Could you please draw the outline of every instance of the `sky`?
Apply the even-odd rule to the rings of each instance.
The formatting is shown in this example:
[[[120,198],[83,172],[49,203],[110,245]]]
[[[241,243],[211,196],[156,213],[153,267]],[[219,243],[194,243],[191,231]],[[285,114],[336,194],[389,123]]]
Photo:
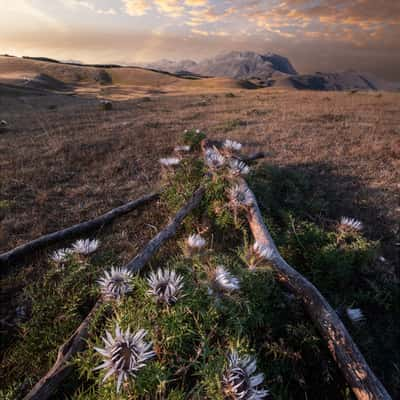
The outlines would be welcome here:
[[[296,69],[301,73],[352,70],[373,73],[388,80],[400,80],[400,0],[0,0],[0,54],[40,56],[91,63],[114,63],[131,64],[149,62],[165,58],[174,60],[187,59],[198,60],[233,50],[248,50],[260,52],[274,52],[289,58]]]

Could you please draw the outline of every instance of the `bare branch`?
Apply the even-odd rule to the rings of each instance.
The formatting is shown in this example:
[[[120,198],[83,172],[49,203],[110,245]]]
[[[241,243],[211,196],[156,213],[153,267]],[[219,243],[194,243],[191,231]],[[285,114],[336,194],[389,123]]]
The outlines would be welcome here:
[[[278,281],[282,284],[292,293],[301,300],[311,319],[325,341],[331,354],[358,400],[390,400],[391,398],[382,384],[370,368],[365,359],[337,314],[315,286],[288,264],[280,254],[265,224],[254,194],[250,189],[243,178],[235,178],[243,186],[244,190],[248,189],[250,194],[253,198],[252,206],[248,208],[247,217],[250,228],[255,240],[262,245],[268,246],[275,252],[272,262]],[[215,146],[215,142],[204,139],[202,143],[203,152],[208,148]]]
[[[77,224],[65,229],[42,236],[32,241],[17,247],[7,252],[0,255],[0,276],[6,274],[9,266],[16,264],[20,260],[38,250],[61,241],[64,241],[95,230],[109,224],[117,218],[130,212],[142,205],[146,204],[158,198],[160,194],[156,193],[152,193],[118,207],[98,217],[82,223]]]
[[[83,350],[88,336],[88,328],[94,315],[104,301],[101,297],[82,323],[72,336],[59,348],[57,360],[51,369],[39,381],[25,397],[24,400],[46,400],[55,392],[62,381],[69,375],[72,367],[68,363],[75,355]],[[139,272],[157,251],[166,241],[174,236],[183,220],[193,209],[199,205],[204,194],[204,189],[200,188],[194,194],[190,200],[181,208],[168,225],[155,236],[133,260],[125,266],[135,272]]]
[[[275,255],[272,261],[276,275],[279,281],[297,297],[301,299],[303,304],[311,319],[328,345],[328,349],[358,400],[390,400],[391,398],[382,384],[370,368],[365,359],[337,314],[315,286],[288,264],[280,254],[266,226],[253,193],[251,192],[254,199],[253,206],[249,208],[247,217],[254,240],[263,245],[270,246],[273,250]],[[241,179],[243,185],[248,188],[245,180]]]

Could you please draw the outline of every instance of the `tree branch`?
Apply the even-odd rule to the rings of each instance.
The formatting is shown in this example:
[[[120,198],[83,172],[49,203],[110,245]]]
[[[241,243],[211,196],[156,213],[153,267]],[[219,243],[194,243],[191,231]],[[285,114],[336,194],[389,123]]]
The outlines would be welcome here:
[[[250,192],[254,200],[253,205],[248,209],[247,217],[251,231],[256,242],[271,247],[274,251],[275,255],[272,261],[277,278],[285,287],[302,300],[303,304],[311,319],[328,345],[329,350],[350,387],[359,400],[390,400],[391,398],[382,384],[372,371],[352,338],[337,314],[315,286],[288,264],[280,254],[265,224],[253,192]],[[241,178],[241,182],[247,189],[248,187],[245,181]]]
[[[253,199],[253,205],[248,208],[247,217],[249,225],[255,241],[263,245],[270,246],[274,251],[275,255],[272,262],[278,281],[297,297],[301,299],[303,304],[311,319],[325,341],[332,356],[358,400],[390,400],[391,398],[382,384],[372,371],[355,343],[339,317],[316,287],[286,262],[279,252],[265,224],[254,194],[249,188],[243,177],[235,179],[242,184],[244,189],[248,189]],[[216,144],[206,139],[202,143],[203,152]]]
[[[38,382],[24,398],[24,400],[46,400],[55,392],[60,384],[71,372],[72,366],[68,364],[76,354],[80,352],[85,348],[86,340],[88,336],[88,328],[95,313],[104,302],[104,299],[100,298],[82,323],[72,336],[59,348],[57,360],[51,369]],[[167,226],[155,236],[133,260],[125,266],[133,272],[139,272],[162,245],[169,239],[174,236],[183,220],[193,209],[199,205],[204,194],[204,188],[199,188],[192,197],[178,212]]]
[[[113,209],[98,217],[72,226],[71,227],[42,236],[32,241],[17,247],[7,252],[0,255],[0,276],[5,275],[7,272],[9,266],[14,265],[20,260],[38,250],[61,241],[67,240],[95,230],[109,224],[117,218],[130,212],[142,205],[146,204],[158,198],[160,193],[152,193]]]

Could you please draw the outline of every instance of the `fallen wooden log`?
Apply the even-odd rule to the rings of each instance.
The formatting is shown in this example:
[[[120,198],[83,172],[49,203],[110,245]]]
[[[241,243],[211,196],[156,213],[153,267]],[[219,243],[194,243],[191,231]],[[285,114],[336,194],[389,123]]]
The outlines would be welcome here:
[[[42,249],[47,246],[63,241],[71,239],[83,234],[86,234],[109,224],[117,218],[130,212],[142,205],[146,204],[158,198],[160,193],[152,193],[113,209],[102,215],[93,219],[72,226],[40,237],[32,241],[17,247],[0,255],[0,276],[6,274],[9,266],[14,265],[20,260],[38,250]]]
[[[288,290],[301,300],[311,319],[325,341],[331,354],[358,400],[390,400],[391,398],[382,384],[373,372],[337,314],[316,287],[286,262],[279,252],[265,224],[254,194],[250,189],[243,178],[235,178],[234,182],[243,185],[243,190],[248,190],[253,199],[252,206],[248,207],[247,217],[251,232],[255,240],[262,245],[269,246],[274,252],[273,264],[276,277]],[[215,142],[204,139],[201,145],[203,152],[215,146]]]
[[[236,156],[232,156],[235,158],[240,159],[240,160],[248,163],[261,159],[266,158],[266,157],[271,155],[271,153],[265,152],[257,152],[250,155],[241,157]],[[211,140],[207,139],[202,142],[201,146],[203,151],[207,148],[211,148],[215,146],[215,147],[220,148],[223,146],[224,141],[216,140]]]
[[[304,306],[314,324],[327,343],[330,352],[358,400],[387,400],[392,399],[382,384],[370,368],[365,359],[337,314],[327,301],[315,286],[286,262],[279,252],[265,224],[253,192],[249,191],[253,197],[253,205],[248,208],[247,218],[250,228],[255,240],[262,245],[269,246],[274,252],[272,262],[278,280],[297,297],[301,299]],[[244,179],[239,178],[245,189],[249,189]]]
[[[259,152],[255,153],[246,157],[242,157],[241,160],[248,163],[254,161],[265,158],[266,157],[270,155],[270,153],[262,152]]]
[[[80,326],[68,340],[59,348],[57,360],[50,370],[38,382],[24,398],[24,400],[45,400],[54,394],[61,382],[68,376],[71,371],[72,367],[68,362],[78,353],[84,349],[88,333],[88,328],[94,315],[99,307],[104,303],[104,299],[100,298]],[[176,234],[177,230],[184,219],[192,210],[200,204],[204,194],[204,188],[199,188],[192,197],[178,212],[165,228],[158,233],[131,262],[125,266],[132,271],[137,273],[141,270],[160,247],[165,242]]]

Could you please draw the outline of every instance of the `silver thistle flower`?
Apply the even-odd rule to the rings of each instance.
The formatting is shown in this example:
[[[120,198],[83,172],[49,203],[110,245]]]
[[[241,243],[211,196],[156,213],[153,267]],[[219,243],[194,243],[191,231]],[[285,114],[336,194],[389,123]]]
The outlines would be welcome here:
[[[77,240],[72,246],[72,251],[79,254],[88,255],[96,251],[100,245],[100,241],[96,239],[91,240],[89,239],[86,239],[82,240]]]
[[[114,299],[119,300],[123,296],[130,292],[132,288],[130,281],[133,275],[126,267],[116,268],[112,267],[110,272],[105,270],[103,277],[98,281],[101,287],[101,291],[104,297],[108,299]]]
[[[229,151],[240,151],[242,147],[242,144],[236,141],[230,140],[231,139],[226,139],[223,144],[223,148]]]
[[[69,256],[73,253],[73,250],[72,249],[64,248],[65,249],[60,249],[53,252],[50,257],[52,261],[59,264],[67,261]]]
[[[179,158],[173,157],[169,157],[167,158],[163,158],[159,159],[160,164],[161,164],[166,167],[173,167],[178,165],[181,161]]]
[[[236,208],[243,206],[251,206],[253,203],[253,197],[250,191],[247,187],[245,187],[242,185],[236,185],[228,189],[228,195],[230,202],[231,205]]]
[[[190,248],[194,249],[199,250],[205,246],[206,244],[206,242],[204,238],[199,234],[193,234],[189,236],[187,240],[187,244]]]
[[[219,152],[217,148],[214,147],[213,149],[207,149],[205,153],[205,161],[208,167],[212,169],[217,169],[223,166],[225,162],[225,159],[223,155]]]
[[[228,366],[223,375],[222,381],[224,394],[227,399],[238,400],[259,400],[264,398],[269,395],[269,390],[258,388],[264,382],[264,375],[261,373],[255,375],[256,369],[256,362],[255,358],[248,356],[240,357],[236,351],[232,351],[228,357]]]
[[[235,176],[241,175],[245,175],[249,173],[250,169],[244,162],[236,159],[231,159],[229,162],[229,166],[231,174]]]
[[[104,359],[103,363],[93,370],[105,369],[107,371],[103,379],[104,382],[113,375],[117,375],[117,392],[119,392],[122,383],[130,377],[135,378],[139,370],[143,367],[148,360],[155,356],[155,353],[151,350],[152,344],[144,341],[144,338],[147,333],[145,330],[141,329],[134,334],[130,333],[129,327],[124,333],[117,323],[115,330],[115,338],[106,330],[106,337],[102,338],[106,348],[101,348],[95,347],[94,349],[102,355]]]
[[[348,317],[352,322],[357,323],[364,321],[365,317],[361,309],[359,308],[347,308],[346,311],[346,313]]]
[[[238,278],[231,274],[231,272],[227,270],[224,266],[220,265],[216,267],[213,278],[211,292],[213,292],[213,288],[220,292],[232,292],[240,289],[240,282]]]
[[[180,296],[181,292],[183,288],[183,277],[175,272],[168,269],[163,270],[158,268],[157,272],[152,272],[147,279],[147,281],[150,287],[148,293],[153,296],[157,298],[158,302],[168,304],[172,304],[176,302]]]
[[[253,246],[253,249],[256,254],[260,257],[268,260],[272,260],[275,256],[275,252],[273,248],[271,246],[262,244],[256,241]]]
[[[189,152],[191,149],[192,148],[188,145],[183,145],[179,146],[176,146],[174,149],[174,151],[179,153],[180,152]]]
[[[356,231],[360,231],[363,229],[363,225],[362,222],[356,219],[347,217],[342,217],[340,221],[340,227],[344,229]]]

